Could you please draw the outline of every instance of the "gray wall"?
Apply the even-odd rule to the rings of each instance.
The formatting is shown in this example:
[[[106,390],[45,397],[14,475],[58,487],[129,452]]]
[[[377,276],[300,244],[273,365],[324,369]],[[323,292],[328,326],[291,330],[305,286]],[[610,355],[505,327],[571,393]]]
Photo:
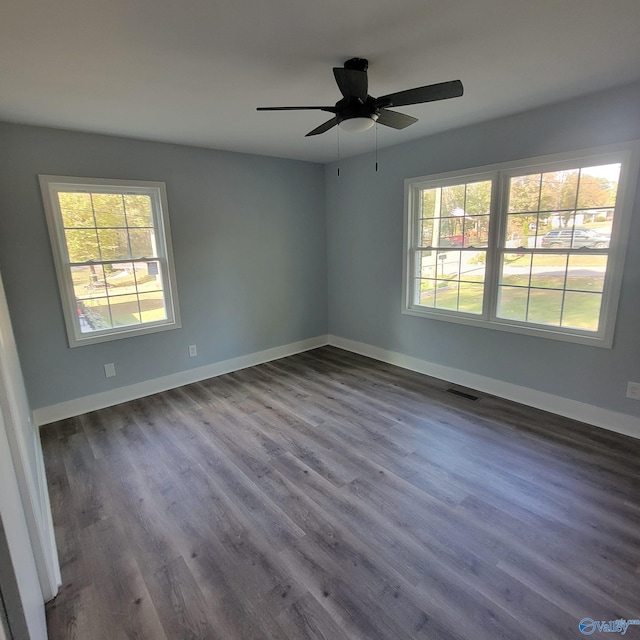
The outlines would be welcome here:
[[[437,363],[640,417],[640,402],[625,398],[627,380],[640,381],[640,198],[636,200],[613,349],[603,349],[444,322],[401,314],[403,223],[403,180],[407,178],[640,138],[640,84],[448,132],[380,151],[378,173],[374,171],[375,157],[366,155],[340,161],[340,177],[336,177],[336,165],[326,166],[328,242],[329,328],[331,334]]]
[[[640,417],[640,403],[625,398],[626,381],[640,379],[640,211],[634,213],[613,349],[602,349],[401,315],[403,184],[404,178],[640,138],[640,83],[628,87],[444,133],[379,151],[380,172],[375,173],[373,154],[342,160],[339,179],[335,167],[172,145],[0,123],[0,263],[30,401],[33,409],[327,333],[342,337]],[[37,177],[38,173],[163,181],[167,184],[183,329],[68,349]],[[102,364],[116,362],[117,378],[105,379]],[[186,345],[197,343],[200,357],[189,360]]]
[[[203,365],[327,333],[326,238],[323,167],[316,164],[42,128],[0,123],[0,264],[31,408],[35,409]],[[39,174],[166,181],[182,323],[181,329],[70,349],[67,341],[38,181]],[[118,376],[108,379],[104,377],[103,363],[115,362]],[[198,345],[198,358],[188,359],[188,344]]]

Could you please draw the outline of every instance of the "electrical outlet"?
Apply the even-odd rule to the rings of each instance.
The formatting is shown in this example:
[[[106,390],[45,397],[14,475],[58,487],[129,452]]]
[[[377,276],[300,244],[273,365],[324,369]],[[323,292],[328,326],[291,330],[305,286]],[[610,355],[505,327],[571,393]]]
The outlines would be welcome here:
[[[193,345],[189,345],[188,349],[189,353],[189,357],[196,357],[197,355],[197,347],[194,343]]]
[[[105,376],[108,377],[112,377],[116,376],[115,366],[114,363],[109,363],[104,365]]]
[[[631,399],[640,400],[640,382],[628,382],[627,391],[626,396]]]

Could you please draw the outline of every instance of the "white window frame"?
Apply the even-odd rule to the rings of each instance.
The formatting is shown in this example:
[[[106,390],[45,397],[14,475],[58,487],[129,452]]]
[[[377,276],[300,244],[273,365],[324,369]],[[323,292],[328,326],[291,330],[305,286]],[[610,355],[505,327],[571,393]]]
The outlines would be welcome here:
[[[484,166],[420,177],[405,180],[402,314],[410,315],[522,334],[607,348],[612,346],[626,250],[640,164],[640,141],[625,143]],[[608,261],[601,306],[599,328],[597,332],[563,327],[550,326],[500,318],[496,316],[500,272],[501,244],[507,219],[509,181],[512,176],[574,168],[578,166],[594,166],[620,162],[621,166]],[[493,176],[489,240],[486,262],[485,283],[482,314],[476,314],[421,306],[414,302],[415,253],[418,245],[419,192],[425,189],[488,179]]]
[[[121,180],[45,175],[40,175],[39,179],[49,232],[70,348],[168,330],[181,327],[168,212],[168,205],[165,182]],[[148,261],[158,263],[162,277],[167,319],[132,325],[100,329],[85,333],[81,331],[62,217],[57,193],[70,191],[144,195],[150,197],[157,255]],[[143,262],[147,259],[126,259],[121,262]]]

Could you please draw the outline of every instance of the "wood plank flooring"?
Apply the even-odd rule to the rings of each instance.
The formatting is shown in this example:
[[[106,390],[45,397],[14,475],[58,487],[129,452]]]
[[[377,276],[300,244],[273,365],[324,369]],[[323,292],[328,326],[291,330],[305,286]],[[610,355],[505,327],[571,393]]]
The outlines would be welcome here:
[[[447,392],[448,384],[330,347],[326,347],[43,427],[42,438],[64,585],[47,610],[50,640],[403,640],[544,640],[580,638],[579,620],[640,619],[640,441],[485,395],[476,402]],[[640,627],[629,627],[629,637],[639,636]]]

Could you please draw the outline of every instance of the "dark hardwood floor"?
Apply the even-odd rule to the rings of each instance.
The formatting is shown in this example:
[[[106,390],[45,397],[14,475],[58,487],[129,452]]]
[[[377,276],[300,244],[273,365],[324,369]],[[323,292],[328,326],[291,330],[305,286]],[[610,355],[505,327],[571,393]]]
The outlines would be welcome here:
[[[640,619],[640,441],[485,395],[476,401],[448,393],[446,383],[330,347],[326,347],[43,427],[42,437],[64,585],[47,610],[50,640],[210,640],[325,639],[543,640],[580,638],[579,620]],[[640,627],[629,627],[628,637],[639,637]]]

